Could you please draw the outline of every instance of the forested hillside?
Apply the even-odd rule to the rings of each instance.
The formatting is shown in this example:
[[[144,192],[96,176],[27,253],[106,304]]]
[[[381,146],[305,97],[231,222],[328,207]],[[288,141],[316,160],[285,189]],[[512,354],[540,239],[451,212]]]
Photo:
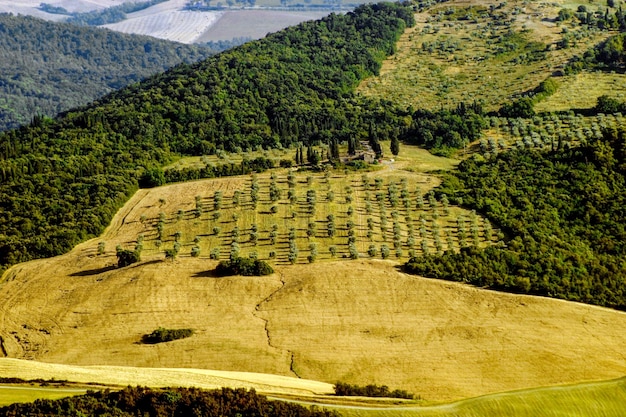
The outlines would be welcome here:
[[[30,126],[7,132],[0,137],[0,265],[5,266],[37,257],[48,257],[65,252],[81,240],[99,234],[137,186],[138,179],[148,170],[159,167],[170,159],[171,152],[202,155],[224,148],[230,150],[284,146],[301,141],[309,142],[331,137],[366,136],[373,131],[374,121],[380,122],[376,135],[383,137],[398,133],[398,117],[391,107],[357,99],[352,92],[361,78],[378,72],[383,58],[394,52],[396,41],[407,25],[414,24],[412,8],[396,4],[380,4],[360,7],[344,15],[331,15],[319,21],[305,23],[231,50],[193,65],[184,65],[112,94],[83,109],[71,111],[56,119],[36,118]]]
[[[106,94],[172,67],[182,62],[191,63],[207,58],[213,53],[209,48],[180,44],[144,36],[127,35],[103,29],[80,27],[68,24],[50,22],[31,17],[0,14],[0,54],[3,58],[0,62],[0,131],[29,123],[35,115],[55,116],[59,112],[87,103]]]
[[[624,189],[626,185],[626,131],[606,129],[602,138],[577,147],[543,152],[523,149],[503,153],[486,161],[471,159],[461,163],[457,174],[448,178],[439,191],[487,216],[501,228],[509,238],[504,246],[487,248],[483,250],[467,247],[460,252],[412,258],[407,264],[408,271],[426,276],[467,282],[480,286],[510,291],[543,295],[622,309],[626,309],[626,221]]]

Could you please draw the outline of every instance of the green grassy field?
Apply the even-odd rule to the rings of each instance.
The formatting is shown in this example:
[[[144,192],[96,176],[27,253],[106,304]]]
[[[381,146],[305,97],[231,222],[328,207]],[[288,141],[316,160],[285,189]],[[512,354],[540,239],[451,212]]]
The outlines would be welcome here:
[[[391,408],[378,410],[351,408],[335,408],[338,412],[347,417],[483,417],[498,416],[534,417],[538,416],[571,417],[623,417],[626,412],[626,377],[615,380],[560,387],[551,387],[490,395],[461,401],[449,404],[420,408]]]
[[[416,16],[417,24],[414,28],[407,30],[398,44],[398,51],[384,62],[380,75],[365,80],[358,89],[364,95],[384,98],[408,107],[434,109],[442,107],[454,107],[460,102],[482,101],[487,111],[495,110],[515,96],[532,90],[558,70],[574,56],[582,53],[608,36],[609,32],[590,31],[572,21],[558,22],[553,21],[562,7],[575,7],[583,2],[570,2],[566,5],[542,2],[506,3],[504,7],[497,9],[493,18],[486,13],[490,4],[470,6],[465,1],[462,5],[444,3]],[[556,44],[566,36],[570,41],[568,48],[559,48]],[[590,10],[599,6],[585,3]]]
[[[0,386],[0,406],[4,406],[15,403],[23,403],[32,402],[38,399],[48,399],[52,400],[86,393],[86,390],[82,389],[54,388],[19,386]]]

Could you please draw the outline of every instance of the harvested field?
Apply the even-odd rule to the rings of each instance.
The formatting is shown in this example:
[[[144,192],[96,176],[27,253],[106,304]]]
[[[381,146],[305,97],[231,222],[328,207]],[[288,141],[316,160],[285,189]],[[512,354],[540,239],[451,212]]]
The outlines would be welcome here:
[[[318,380],[330,383],[340,380],[361,384],[376,383],[407,389],[429,400],[449,400],[515,389],[618,377],[626,373],[626,361],[622,348],[626,340],[626,314],[601,308],[549,299],[492,292],[452,283],[409,276],[397,271],[393,262],[360,260],[280,267],[276,274],[264,278],[234,277],[217,279],[206,273],[216,264],[210,261],[190,258],[170,262],[154,259],[119,270],[111,267],[111,257],[100,258],[89,252],[89,243],[62,257],[21,264],[8,271],[0,288],[0,297],[5,300],[0,311],[0,324],[3,349],[9,357],[78,365],[117,365],[151,367],[194,368],[256,372]],[[138,344],[140,337],[158,327],[195,329],[191,338],[155,345]]]
[[[228,40],[239,37],[257,39],[265,37],[268,33],[272,33],[308,20],[316,20],[329,14],[329,12],[280,11],[262,10],[239,10],[235,11],[225,11],[219,20],[212,26],[207,28],[194,42],[198,43],[211,41]]]
[[[141,386],[160,387],[177,386],[213,389],[224,387],[254,389],[261,392],[265,392],[300,395],[326,394],[332,392],[332,385],[320,382],[288,377],[241,372],[214,371],[197,369],[167,369],[100,366],[81,367],[2,358],[0,362],[0,375],[13,375],[24,380],[41,379],[67,380],[72,382],[88,384],[96,381],[100,384],[115,386],[137,385]]]

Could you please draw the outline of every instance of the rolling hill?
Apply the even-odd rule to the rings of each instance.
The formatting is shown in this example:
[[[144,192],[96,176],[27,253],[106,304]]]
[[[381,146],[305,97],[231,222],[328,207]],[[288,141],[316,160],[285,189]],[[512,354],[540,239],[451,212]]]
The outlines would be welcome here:
[[[611,93],[611,82],[599,86],[580,107],[558,91],[582,77],[562,77],[576,57],[620,29],[619,9],[579,11],[580,2],[550,4],[452,1],[441,4],[373,5],[292,28],[193,65],[183,65],[51,120],[44,118],[0,137],[0,173],[3,177],[0,252],[6,270],[0,286],[0,331],[2,351],[8,357],[74,365],[121,365],[147,367],[182,367],[255,372],[330,382],[379,383],[412,391],[428,400],[450,400],[505,391],[623,377],[626,367],[623,351],[626,317],[621,311],[549,297],[624,308],[623,253],[624,116],[600,112],[594,103],[598,96]],[[557,389],[520,395],[516,404],[549,402],[555,413],[569,408],[560,403],[570,395],[583,402],[622,390],[619,384],[599,384],[553,396]],[[277,273],[264,277],[215,277],[213,270],[230,254],[270,261]],[[152,345],[141,344],[142,336],[160,327],[193,329],[191,338]],[[371,165],[345,157],[345,148],[381,149]],[[141,261],[118,268],[116,254],[133,247]],[[290,160],[306,148],[309,161],[330,159],[327,165]],[[229,176],[165,185],[166,179],[196,179]],[[482,286],[546,297],[490,291]],[[601,72],[600,77],[621,81],[620,75]],[[403,138],[398,156],[387,152]],[[405,271],[461,282],[428,279]],[[505,394],[490,398],[497,408]],[[138,183],[156,187],[137,191]]]
[[[88,103],[106,94],[182,63],[192,63],[206,58],[213,53],[210,49],[174,43],[143,36],[124,35],[110,31],[94,28],[73,26],[68,24],[49,22],[32,17],[1,14],[0,19],[0,51],[5,58],[0,66],[0,131],[30,123],[35,115],[55,116],[59,113]]]
[[[277,265],[277,273],[268,277],[212,277],[210,272],[218,262],[204,255],[196,259],[182,252],[175,261],[165,261],[162,252],[145,251],[142,262],[117,270],[114,246],[130,244],[143,229],[141,214],[162,210],[175,213],[181,208],[187,210],[195,195],[222,189],[226,199],[244,178],[206,180],[139,191],[118,214],[103,238],[83,243],[65,256],[16,265],[5,274],[0,294],[5,301],[0,309],[0,332],[7,357],[77,365],[117,365],[155,367],[197,368],[267,373],[329,382],[376,383],[406,389],[428,400],[450,400],[507,390],[619,377],[626,371],[622,350],[626,324],[626,314],[612,310],[544,298],[500,293],[447,282],[411,276],[398,271],[393,261],[369,260],[302,263],[293,266]],[[194,337],[157,345],[140,344],[141,337],[158,327],[195,329]],[[106,242],[105,253],[97,255],[100,241]]]

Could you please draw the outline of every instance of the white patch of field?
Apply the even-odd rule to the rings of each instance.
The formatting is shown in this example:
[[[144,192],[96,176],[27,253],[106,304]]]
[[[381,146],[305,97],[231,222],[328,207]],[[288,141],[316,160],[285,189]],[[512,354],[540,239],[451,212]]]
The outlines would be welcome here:
[[[41,3],[47,3],[57,7],[62,7],[71,12],[85,12],[102,9],[109,7],[116,6],[128,0],[51,0],[47,1],[35,0],[21,0],[19,3],[13,0],[0,0],[0,12],[7,13],[30,15],[50,20],[56,21],[65,19],[65,16],[46,13],[38,9]]]
[[[164,12],[149,13],[149,8],[141,13],[137,13],[137,17],[130,15],[128,19],[114,24],[104,25],[103,27],[123,33],[147,35],[163,39],[185,43],[193,43],[211,26],[217,22],[221,16],[221,12],[196,12],[181,10],[171,10]]]
[[[29,380],[40,378],[45,379],[67,380],[72,382],[89,383],[96,381],[100,384],[122,386],[133,385],[156,387],[178,386],[211,389],[216,389],[222,387],[254,389],[261,392],[303,395],[324,394],[333,393],[333,388],[331,384],[316,381],[276,375],[242,372],[231,372],[200,369],[169,369],[102,366],[81,367],[4,358],[0,358],[0,375]]]
[[[254,39],[259,39],[264,37],[269,33],[276,32],[290,26],[296,25],[304,21],[319,19],[329,14],[329,12],[301,12],[258,10],[240,10],[236,11],[226,11],[221,19],[212,26],[207,29],[195,42],[203,42],[223,40],[229,40],[236,37],[248,37]]]

